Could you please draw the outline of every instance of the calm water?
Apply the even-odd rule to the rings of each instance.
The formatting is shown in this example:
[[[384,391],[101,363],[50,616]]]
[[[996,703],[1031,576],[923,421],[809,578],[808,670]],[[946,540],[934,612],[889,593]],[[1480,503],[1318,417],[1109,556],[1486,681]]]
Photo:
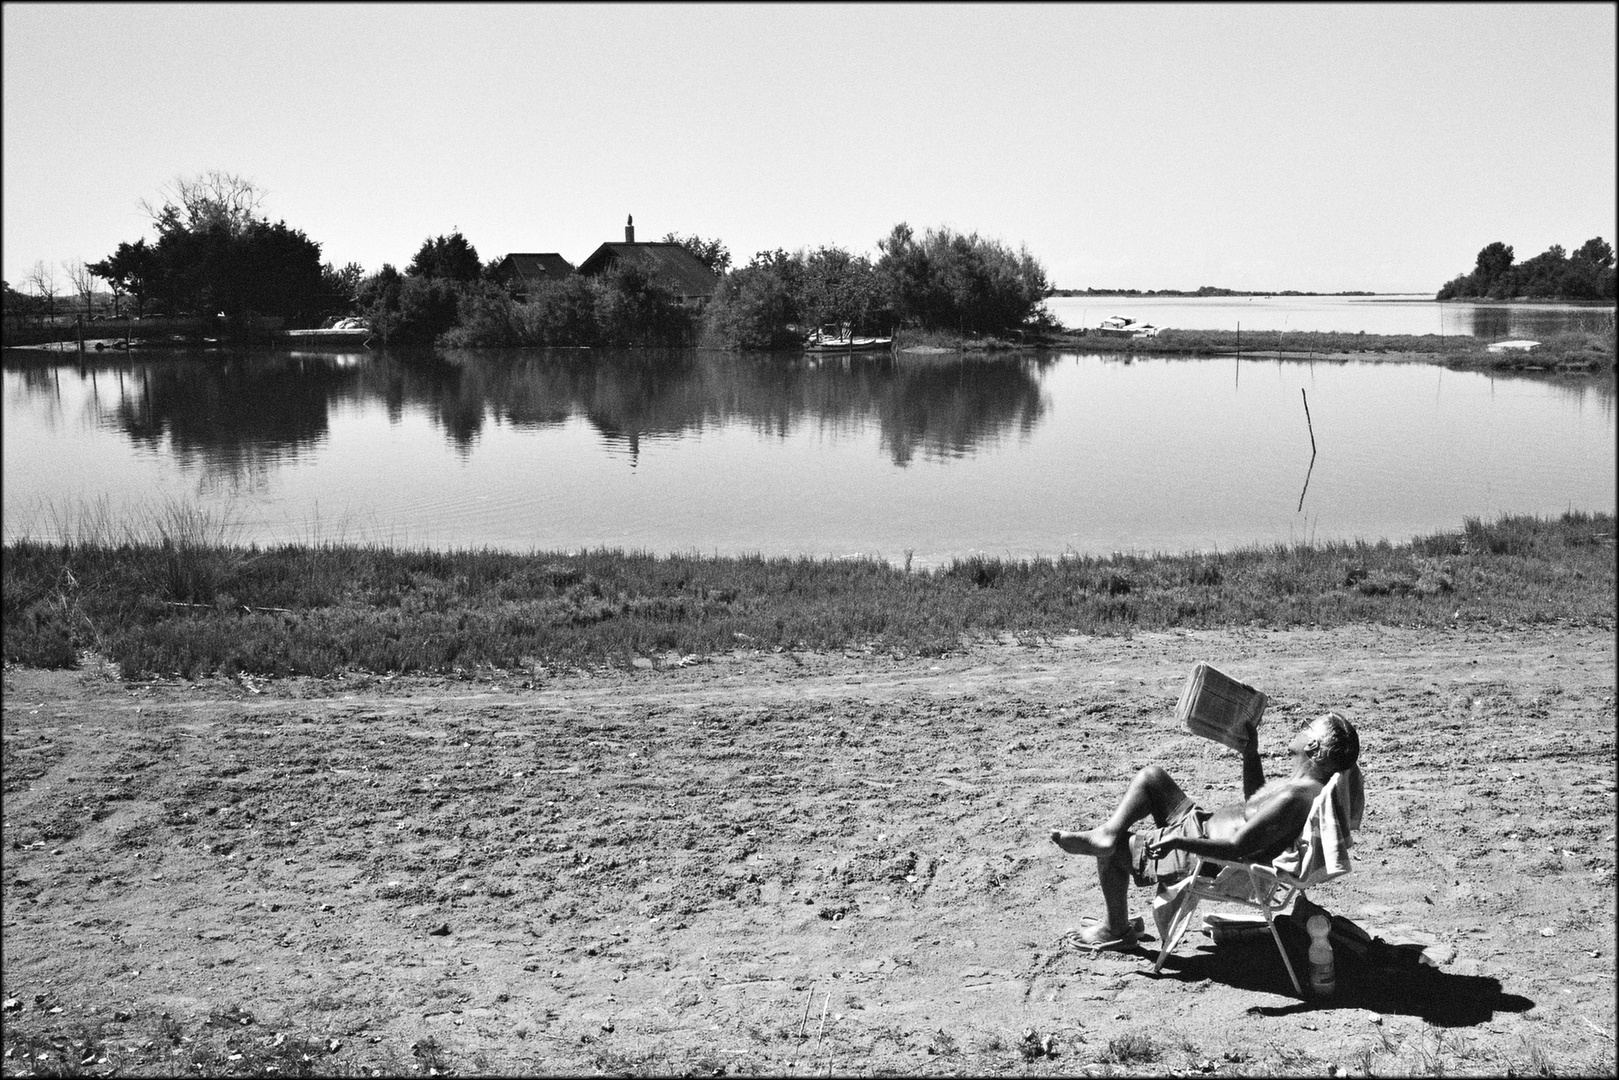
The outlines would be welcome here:
[[[1430,294],[1369,297],[1231,297],[1227,298],[1115,297],[1052,297],[1046,304],[1063,325],[1074,328],[1095,326],[1105,317],[1120,315],[1168,328],[1236,330],[1273,331],[1284,330],[1416,334],[1472,335],[1489,340],[1545,337],[1570,330],[1613,331],[1614,307],[1562,304],[1487,304],[1456,302],[1437,303]]]
[[[1011,556],[1228,548],[1253,542],[1404,537],[1506,512],[1615,510],[1615,417],[1612,385],[1457,373],[1430,366],[1215,360],[1134,360],[1076,354],[991,361],[912,357],[820,361],[798,357],[604,351],[497,352],[409,359],[383,354],[204,353],[105,359],[53,367],[7,353],[4,375],[4,536],[55,537],[57,524],[96,506],[128,519],[175,501],[217,510],[239,523],[241,541],[355,540],[450,548],[493,546],[525,551],[607,546],[663,552],[868,555],[929,565],[974,552]],[[1306,391],[1318,452],[1313,462],[1301,391]]]

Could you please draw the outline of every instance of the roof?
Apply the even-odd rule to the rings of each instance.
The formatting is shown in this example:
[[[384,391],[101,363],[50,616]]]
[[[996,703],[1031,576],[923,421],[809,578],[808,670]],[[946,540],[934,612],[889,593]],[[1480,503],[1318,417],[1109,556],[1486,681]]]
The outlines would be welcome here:
[[[516,276],[526,282],[554,281],[561,280],[574,274],[576,268],[558,253],[508,253],[501,262],[500,269],[503,274]]]
[[[701,260],[679,244],[664,242],[633,243],[609,242],[598,247],[578,268],[580,275],[593,276],[604,271],[619,259],[639,265],[655,281],[669,288],[679,296],[711,296],[717,288],[719,279]]]

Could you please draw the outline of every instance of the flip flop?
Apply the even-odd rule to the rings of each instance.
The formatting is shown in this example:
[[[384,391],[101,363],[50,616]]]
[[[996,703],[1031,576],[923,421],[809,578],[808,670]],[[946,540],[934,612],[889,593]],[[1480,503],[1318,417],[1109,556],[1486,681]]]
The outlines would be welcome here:
[[[1137,937],[1144,929],[1144,920],[1138,917],[1130,921],[1126,933],[1122,935],[1113,935],[1104,929],[1100,920],[1094,917],[1083,917],[1079,928],[1071,930],[1064,935],[1064,940],[1072,940],[1077,944],[1094,950],[1131,948],[1136,944]]]

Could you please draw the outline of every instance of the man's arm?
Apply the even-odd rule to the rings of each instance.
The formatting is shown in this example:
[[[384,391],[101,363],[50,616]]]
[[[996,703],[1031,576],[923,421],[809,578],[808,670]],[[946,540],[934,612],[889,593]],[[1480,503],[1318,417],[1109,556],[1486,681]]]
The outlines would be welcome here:
[[[1252,798],[1265,782],[1265,776],[1257,745],[1257,726],[1250,726],[1248,740],[1243,751],[1243,781],[1245,801]]]
[[[1229,839],[1211,839],[1187,837],[1168,837],[1158,844],[1148,846],[1147,854],[1154,859],[1171,850],[1181,850],[1191,854],[1244,862],[1251,861],[1261,852],[1286,843],[1299,835],[1309,814],[1312,800],[1305,792],[1294,790],[1283,796],[1269,801],[1251,818],[1244,822]]]

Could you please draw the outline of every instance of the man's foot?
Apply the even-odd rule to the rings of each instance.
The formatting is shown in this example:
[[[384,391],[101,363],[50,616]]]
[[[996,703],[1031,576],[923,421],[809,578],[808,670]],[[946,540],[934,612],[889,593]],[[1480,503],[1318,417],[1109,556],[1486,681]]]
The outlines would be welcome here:
[[[1078,928],[1069,931],[1064,938],[1082,946],[1099,949],[1112,948],[1128,948],[1134,945],[1138,934],[1144,927],[1141,919],[1134,919],[1121,930],[1108,926],[1105,921],[1087,917]]]
[[[1068,832],[1054,829],[1051,833],[1051,839],[1064,851],[1072,854],[1108,857],[1117,851],[1117,836],[1097,828],[1082,832]]]

